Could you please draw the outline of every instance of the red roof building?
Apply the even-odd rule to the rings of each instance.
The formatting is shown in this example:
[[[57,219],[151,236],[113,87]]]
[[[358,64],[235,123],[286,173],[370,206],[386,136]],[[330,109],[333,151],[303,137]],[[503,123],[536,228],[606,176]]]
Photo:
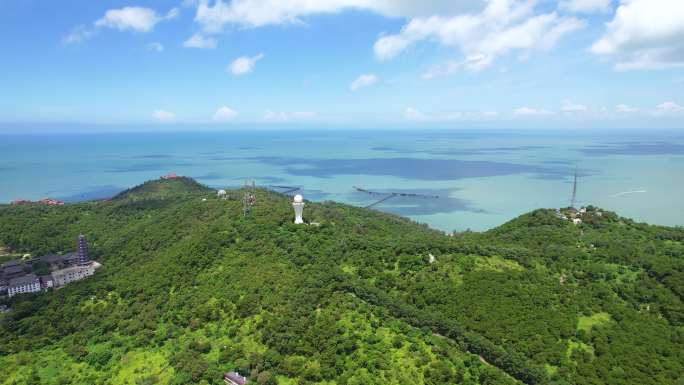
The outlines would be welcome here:
[[[39,203],[51,206],[60,206],[64,205],[64,202],[50,198],[45,198],[37,202]]]
[[[160,179],[166,180],[173,179],[177,179],[181,177],[182,176],[178,176],[176,173],[172,172],[168,174],[160,177],[162,178]]]

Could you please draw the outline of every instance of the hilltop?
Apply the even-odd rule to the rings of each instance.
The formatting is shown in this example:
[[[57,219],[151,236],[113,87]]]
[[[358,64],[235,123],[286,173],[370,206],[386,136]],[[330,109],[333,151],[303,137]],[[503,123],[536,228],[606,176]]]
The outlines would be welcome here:
[[[164,178],[157,180],[151,180],[130,189],[125,190],[119,193],[112,198],[114,200],[120,200],[125,199],[134,200],[176,198],[181,195],[207,193],[213,191],[212,189],[199,183],[192,178],[174,175],[172,178]]]
[[[87,233],[93,257],[104,265],[94,276],[54,292],[14,297],[6,302],[13,310],[0,316],[0,384],[222,384],[222,372],[237,369],[257,384],[574,384],[678,384],[684,372],[684,229],[640,224],[610,212],[579,225],[558,219],[553,210],[536,210],[487,232],[447,235],[400,217],[332,202],[306,204],[304,219],[319,226],[295,225],[289,197],[257,188],[257,202],[249,218],[242,217],[242,201],[218,199],[214,191],[186,178],[147,182],[105,202],[87,202],[62,206],[0,206],[0,245],[15,252],[46,253],[69,251],[78,232]]]

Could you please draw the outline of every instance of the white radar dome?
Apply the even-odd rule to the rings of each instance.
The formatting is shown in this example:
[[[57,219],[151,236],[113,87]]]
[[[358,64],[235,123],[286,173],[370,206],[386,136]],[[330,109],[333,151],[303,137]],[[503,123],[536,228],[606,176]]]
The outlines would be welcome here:
[[[298,194],[294,196],[294,202],[297,203],[302,203],[303,201],[303,196]]]

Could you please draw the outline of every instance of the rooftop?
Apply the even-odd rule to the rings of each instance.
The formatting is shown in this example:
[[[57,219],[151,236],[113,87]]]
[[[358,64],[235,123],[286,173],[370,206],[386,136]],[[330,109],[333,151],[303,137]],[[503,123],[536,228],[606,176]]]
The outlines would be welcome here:
[[[4,263],[0,265],[1,268],[4,268],[17,265],[20,265],[24,262],[20,260],[13,260]]]
[[[235,372],[228,372],[224,374],[224,378],[225,380],[229,380],[239,385],[242,385],[247,384],[248,381],[246,377],[240,375],[239,373]]]
[[[31,273],[24,276],[15,278],[10,280],[9,283],[9,287],[13,287],[20,286],[28,284],[37,283],[38,281],[38,277],[34,274]]]
[[[2,269],[5,274],[8,275],[12,275],[18,273],[23,272],[24,268],[24,265],[22,264],[18,265],[13,265]]]
[[[39,257],[40,260],[47,263],[52,264],[58,263],[64,261],[66,258],[66,256],[59,255],[55,254],[49,254],[51,255],[47,255]]]

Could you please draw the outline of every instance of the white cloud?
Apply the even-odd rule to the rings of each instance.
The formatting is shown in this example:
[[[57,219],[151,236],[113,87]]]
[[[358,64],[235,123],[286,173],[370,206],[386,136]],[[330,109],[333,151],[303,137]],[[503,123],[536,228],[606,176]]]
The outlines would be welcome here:
[[[207,33],[218,33],[228,24],[235,24],[245,27],[256,27],[292,23],[302,23],[302,17],[315,14],[337,13],[347,9],[353,9],[366,10],[390,17],[417,17],[438,14],[452,14],[460,12],[476,10],[482,7],[482,0],[428,0],[424,1],[408,0],[327,0],[323,1],[301,0],[235,0],[229,1],[217,0],[212,3],[207,0],[199,1],[195,19]]]
[[[574,103],[568,100],[566,100],[563,105],[561,109],[563,112],[572,113],[584,112],[588,111],[588,107],[584,105]]]
[[[177,116],[172,112],[167,111],[159,109],[154,111],[153,110],[152,117],[155,119],[160,122],[164,123],[173,122]]]
[[[180,13],[179,9],[174,7],[175,8],[170,9],[164,17],[165,20],[170,20],[176,18],[180,15]]]
[[[362,88],[372,86],[378,82],[378,77],[373,74],[365,74],[361,75],[351,83],[349,87],[350,91],[356,91]]]
[[[450,60],[444,64],[433,67],[421,75],[421,78],[425,80],[430,80],[438,77],[452,75],[462,69],[469,69],[475,71],[483,69],[491,63],[491,58],[486,57],[483,55],[473,55],[475,56],[468,57],[461,61]]]
[[[104,16],[94,22],[91,28],[82,25],[74,28],[68,35],[63,38],[64,43],[69,44],[77,44],[93,36],[99,28],[111,28],[121,30],[130,30],[138,32],[148,32],[152,31],[156,24],[162,21],[176,18],[179,14],[178,8],[173,8],[168,11],[166,15],[158,15],[156,11],[150,8],[136,7],[124,7],[119,9],[111,9],[106,11]]]
[[[611,6],[612,0],[561,0],[559,4],[559,9],[566,11],[580,13],[603,12],[608,12]]]
[[[458,113],[453,113],[448,115],[443,115],[439,116],[426,114],[414,108],[410,107],[406,109],[405,114],[406,119],[408,120],[420,122],[429,122],[444,121],[457,120],[462,116]]]
[[[217,47],[217,41],[213,38],[204,36],[198,33],[197,33],[188,38],[185,42],[184,40],[183,46],[187,48],[213,49]]]
[[[315,118],[316,114],[313,112],[302,111],[296,112],[275,112],[270,110],[265,112],[263,119],[268,122],[275,122],[273,123],[282,122],[309,120]]]
[[[639,108],[631,107],[627,105],[623,104],[619,104],[615,106],[615,111],[622,114],[626,114],[639,112],[640,110]]]
[[[454,112],[434,114],[427,114],[409,106],[405,111],[404,115],[405,119],[416,122],[433,123],[461,121],[468,121],[483,120],[497,117],[498,113],[492,111],[478,112]]]
[[[656,106],[655,111],[651,111],[651,115],[661,117],[670,117],[684,115],[684,107],[672,101],[668,101]]]
[[[519,51],[525,54],[533,50],[548,50],[554,47],[559,39],[570,32],[585,27],[585,22],[572,17],[563,17],[554,12],[545,14],[535,14],[534,1],[502,0],[490,0],[483,12],[462,14],[454,16],[436,16],[413,18],[397,35],[390,35],[379,38],[374,45],[374,53],[379,60],[390,60],[411,46],[422,41],[435,41],[445,46],[457,48],[465,57],[464,66],[471,70],[477,71],[487,67],[498,57],[513,51]]]
[[[234,60],[228,68],[228,71],[235,75],[242,75],[250,73],[253,71],[257,61],[261,60],[265,56],[261,53],[253,57],[242,56]]]
[[[515,110],[514,111],[514,115],[517,116],[528,116],[526,117],[535,116],[544,116],[554,114],[550,111],[549,111],[541,109],[537,109],[529,107],[521,107]]]
[[[133,30],[137,32],[148,32],[152,30],[157,23],[163,20],[178,17],[178,11],[175,7],[169,11],[166,16],[159,16],[153,9],[140,7],[124,7],[120,9],[111,9],[106,11],[105,15],[93,23],[97,27],[104,27],[115,28],[121,30]]]
[[[157,42],[152,42],[147,45],[147,49],[150,51],[158,52],[162,52],[164,50],[164,46],[161,43]]]
[[[63,38],[63,42],[66,44],[77,44],[94,36],[95,32],[94,30],[87,27],[83,25],[81,25],[72,29],[72,30],[68,35]]]
[[[218,108],[214,114],[212,119],[217,122],[226,122],[231,120],[235,118],[238,114],[236,111],[227,106],[223,106]]]
[[[459,71],[462,67],[462,62],[453,60],[449,60],[444,64],[435,66],[431,68],[422,74],[421,75],[422,80],[430,80],[439,77],[444,76],[451,75]]]
[[[204,34],[220,33],[226,25],[237,25],[242,27],[253,28],[271,25],[302,23],[305,16],[316,14],[335,13],[350,9],[365,10],[389,17],[398,17],[411,19],[399,34],[380,37],[374,45],[375,55],[382,60],[391,59],[415,43],[426,40],[457,48],[463,53],[465,68],[472,70],[480,70],[490,65],[496,57],[515,51],[547,50],[556,45],[559,39],[570,32],[585,26],[584,22],[575,18],[560,16],[555,12],[540,14],[534,10],[537,0],[428,0],[424,1],[408,0],[330,0],[322,1],[300,0],[200,0],[188,2],[197,3],[195,20],[201,27]],[[598,1],[594,0],[574,0],[579,1]]]
[[[615,69],[619,71],[684,67],[684,1],[674,0],[622,0],[612,21],[608,23],[605,34],[591,46],[590,51],[595,54],[615,59]]]

